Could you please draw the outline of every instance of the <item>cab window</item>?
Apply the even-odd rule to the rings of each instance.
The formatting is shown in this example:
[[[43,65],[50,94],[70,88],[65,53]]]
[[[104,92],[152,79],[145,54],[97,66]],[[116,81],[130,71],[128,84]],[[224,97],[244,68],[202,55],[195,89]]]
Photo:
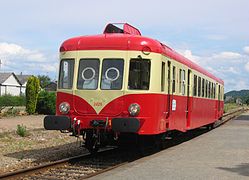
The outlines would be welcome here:
[[[150,74],[151,64],[150,60],[146,59],[131,59],[130,62],[129,70],[129,74],[128,89],[135,90],[135,89],[140,90],[149,90],[150,82]]]
[[[97,89],[98,85],[99,73],[99,59],[81,59],[79,63],[78,75],[77,88],[78,89],[90,90],[94,90]]]
[[[101,89],[106,90],[118,90],[122,89],[123,78],[124,60],[122,59],[104,59],[103,62],[102,66],[101,85]]]
[[[59,79],[59,83],[58,85],[59,89],[71,89],[73,84],[74,67],[74,63],[75,63],[74,59],[64,59],[62,60],[61,61],[60,66]]]

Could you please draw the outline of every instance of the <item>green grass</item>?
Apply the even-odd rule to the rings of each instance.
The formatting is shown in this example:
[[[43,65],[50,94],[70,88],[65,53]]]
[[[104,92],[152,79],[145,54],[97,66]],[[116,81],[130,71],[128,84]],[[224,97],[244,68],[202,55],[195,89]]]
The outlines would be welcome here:
[[[29,135],[29,134],[27,130],[26,126],[23,125],[19,125],[18,123],[16,132],[19,136],[24,137]]]
[[[226,113],[234,109],[241,107],[242,106],[235,104],[237,103],[225,103],[224,105],[224,109],[225,113]]]

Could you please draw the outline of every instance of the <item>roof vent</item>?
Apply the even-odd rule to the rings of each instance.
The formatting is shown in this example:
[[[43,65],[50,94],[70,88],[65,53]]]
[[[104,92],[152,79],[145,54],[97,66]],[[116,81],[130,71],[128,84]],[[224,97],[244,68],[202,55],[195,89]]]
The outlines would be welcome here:
[[[132,26],[127,23],[111,23],[107,25],[104,31],[104,34],[113,33],[120,33],[127,34],[136,35],[140,35],[141,37],[141,35],[140,31],[136,28]]]

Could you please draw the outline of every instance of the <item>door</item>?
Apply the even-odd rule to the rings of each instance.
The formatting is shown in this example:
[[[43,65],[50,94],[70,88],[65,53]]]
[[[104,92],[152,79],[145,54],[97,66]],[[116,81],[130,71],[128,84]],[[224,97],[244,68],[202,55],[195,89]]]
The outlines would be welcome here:
[[[192,70],[188,69],[187,80],[187,99],[186,114],[186,121],[187,119],[186,126],[187,128],[190,127],[190,123],[191,117],[190,118],[191,112],[191,103],[192,105],[191,101],[191,97],[190,99],[191,95],[191,90],[190,92],[191,88],[191,82],[192,76],[191,71]]]
[[[169,117],[171,113],[171,95],[172,97],[171,93],[170,89],[171,91],[171,87],[170,83],[171,85],[171,79],[170,81],[171,77],[171,63],[169,60],[167,63],[167,71],[168,69],[167,74],[167,79],[168,77],[167,82],[168,82],[167,85],[167,98],[168,96],[167,101],[167,109],[168,107],[167,111],[167,115],[166,118],[170,118]]]

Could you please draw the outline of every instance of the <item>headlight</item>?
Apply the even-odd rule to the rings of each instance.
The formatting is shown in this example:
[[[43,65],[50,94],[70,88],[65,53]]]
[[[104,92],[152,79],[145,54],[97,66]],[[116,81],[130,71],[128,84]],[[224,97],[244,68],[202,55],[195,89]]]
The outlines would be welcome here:
[[[69,112],[70,108],[70,107],[69,103],[66,102],[62,102],[59,106],[59,111],[63,114],[67,114]]]
[[[131,104],[128,109],[129,112],[131,116],[137,116],[139,114],[140,110],[140,106],[136,103],[132,104]]]

